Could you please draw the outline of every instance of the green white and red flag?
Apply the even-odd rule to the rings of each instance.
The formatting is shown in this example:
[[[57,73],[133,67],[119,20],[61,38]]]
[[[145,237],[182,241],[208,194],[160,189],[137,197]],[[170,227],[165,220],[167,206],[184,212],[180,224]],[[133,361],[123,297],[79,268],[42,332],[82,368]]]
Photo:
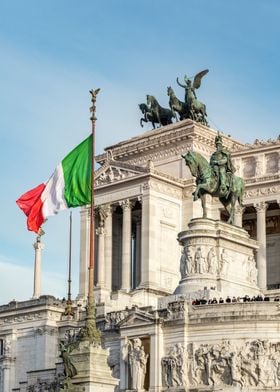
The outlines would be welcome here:
[[[92,168],[92,135],[91,135],[69,153],[56,168],[54,172],[47,182],[41,184],[22,195],[15,203],[20,207],[27,217],[27,224],[28,230],[38,233],[41,226],[48,216],[52,216],[65,209],[72,207],[76,207],[86,205],[91,203],[91,190],[92,178],[91,174]]]

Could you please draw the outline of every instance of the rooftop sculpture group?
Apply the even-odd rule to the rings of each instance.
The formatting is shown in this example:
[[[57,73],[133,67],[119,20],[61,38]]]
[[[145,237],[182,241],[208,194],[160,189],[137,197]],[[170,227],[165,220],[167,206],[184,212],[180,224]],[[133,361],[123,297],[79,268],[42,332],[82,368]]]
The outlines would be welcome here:
[[[154,129],[157,123],[160,126],[164,126],[172,123],[173,118],[178,121],[178,115],[180,120],[187,119],[191,119],[204,125],[208,126],[206,108],[205,104],[197,100],[196,94],[195,90],[200,87],[202,78],[208,73],[207,69],[196,74],[193,81],[185,75],[184,79],[184,83],[181,83],[177,77],[176,81],[179,86],[185,89],[185,97],[184,101],[180,101],[176,96],[172,87],[167,87],[167,93],[169,97],[169,105],[170,109],[161,107],[155,97],[147,94],[147,104],[143,103],[139,104],[139,107],[144,116],[140,120],[140,124],[143,128],[143,122],[151,122]]]

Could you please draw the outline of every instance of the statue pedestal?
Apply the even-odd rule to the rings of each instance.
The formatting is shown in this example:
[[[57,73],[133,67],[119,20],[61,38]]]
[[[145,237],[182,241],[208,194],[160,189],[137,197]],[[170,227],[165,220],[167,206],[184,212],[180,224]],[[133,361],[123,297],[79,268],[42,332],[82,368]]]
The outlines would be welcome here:
[[[87,392],[114,392],[119,380],[112,377],[110,368],[107,362],[108,358],[108,350],[90,344],[86,341],[82,341],[79,346],[79,348],[74,350],[70,355],[73,364],[77,370],[77,375],[71,379],[73,386],[77,386]]]
[[[178,233],[178,240],[183,249],[180,264],[181,279],[178,286],[173,294],[184,294],[190,299],[202,298],[202,293],[207,293],[211,298],[219,296],[225,298],[228,296],[242,297],[246,295],[252,296],[260,294],[260,290],[257,285],[257,272],[255,260],[255,254],[258,248],[257,242],[249,238],[249,234],[244,229],[216,220],[197,218],[190,221],[189,226],[189,230]]]

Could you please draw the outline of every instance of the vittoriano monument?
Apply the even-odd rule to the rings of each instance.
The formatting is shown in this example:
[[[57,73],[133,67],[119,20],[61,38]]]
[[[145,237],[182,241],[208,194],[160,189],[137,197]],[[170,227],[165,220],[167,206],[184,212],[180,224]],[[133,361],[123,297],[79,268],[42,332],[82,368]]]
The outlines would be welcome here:
[[[245,186],[244,179],[234,175],[235,169],[232,162],[230,152],[223,146],[221,134],[220,136],[219,132],[215,139],[216,150],[212,155],[210,159],[210,163],[199,153],[192,151],[187,152],[185,155],[182,155],[193,176],[196,177],[196,189],[193,195],[194,202],[200,198],[201,200],[203,211],[203,218],[207,218],[207,214],[205,200],[205,195],[209,194],[214,197],[218,197],[221,202],[229,214],[228,223],[233,224],[234,222],[234,217],[235,205],[237,200],[242,207],[242,203]]]
[[[140,124],[143,128],[143,122],[151,122],[154,129],[158,123],[160,127],[172,123],[172,119],[175,118],[178,122],[178,116],[180,121],[186,119],[191,119],[208,127],[206,105],[198,100],[196,94],[196,90],[200,87],[202,78],[208,73],[208,70],[204,70],[194,75],[193,82],[186,74],[184,77],[184,83],[181,83],[178,77],[176,78],[177,84],[185,89],[185,94],[184,101],[179,100],[176,96],[173,89],[169,86],[167,89],[167,94],[169,97],[169,109],[161,107],[155,97],[147,94],[147,103],[143,103],[139,104],[139,107],[144,116],[140,120]]]

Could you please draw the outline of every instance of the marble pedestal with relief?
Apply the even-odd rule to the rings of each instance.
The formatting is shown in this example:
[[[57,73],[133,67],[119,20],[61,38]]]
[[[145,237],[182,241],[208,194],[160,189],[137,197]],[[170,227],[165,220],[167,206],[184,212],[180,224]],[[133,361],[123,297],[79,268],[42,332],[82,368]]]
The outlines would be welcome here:
[[[255,254],[258,248],[257,242],[249,238],[249,234],[244,229],[216,220],[199,218],[190,220],[189,229],[178,234],[178,240],[182,248],[182,253],[180,261],[180,267],[181,279],[176,289],[174,294],[183,294],[190,299],[194,299],[204,297],[242,297],[246,295],[252,296],[260,294],[260,290],[257,285],[257,270],[255,260]]]
[[[71,380],[75,391],[75,386],[76,386],[86,392],[115,392],[115,387],[119,384],[119,379],[112,377],[111,370],[108,364],[108,360],[109,350],[104,349],[100,346],[95,346],[86,341],[80,343],[78,348],[74,350],[70,355],[71,361],[77,370],[77,375]]]

